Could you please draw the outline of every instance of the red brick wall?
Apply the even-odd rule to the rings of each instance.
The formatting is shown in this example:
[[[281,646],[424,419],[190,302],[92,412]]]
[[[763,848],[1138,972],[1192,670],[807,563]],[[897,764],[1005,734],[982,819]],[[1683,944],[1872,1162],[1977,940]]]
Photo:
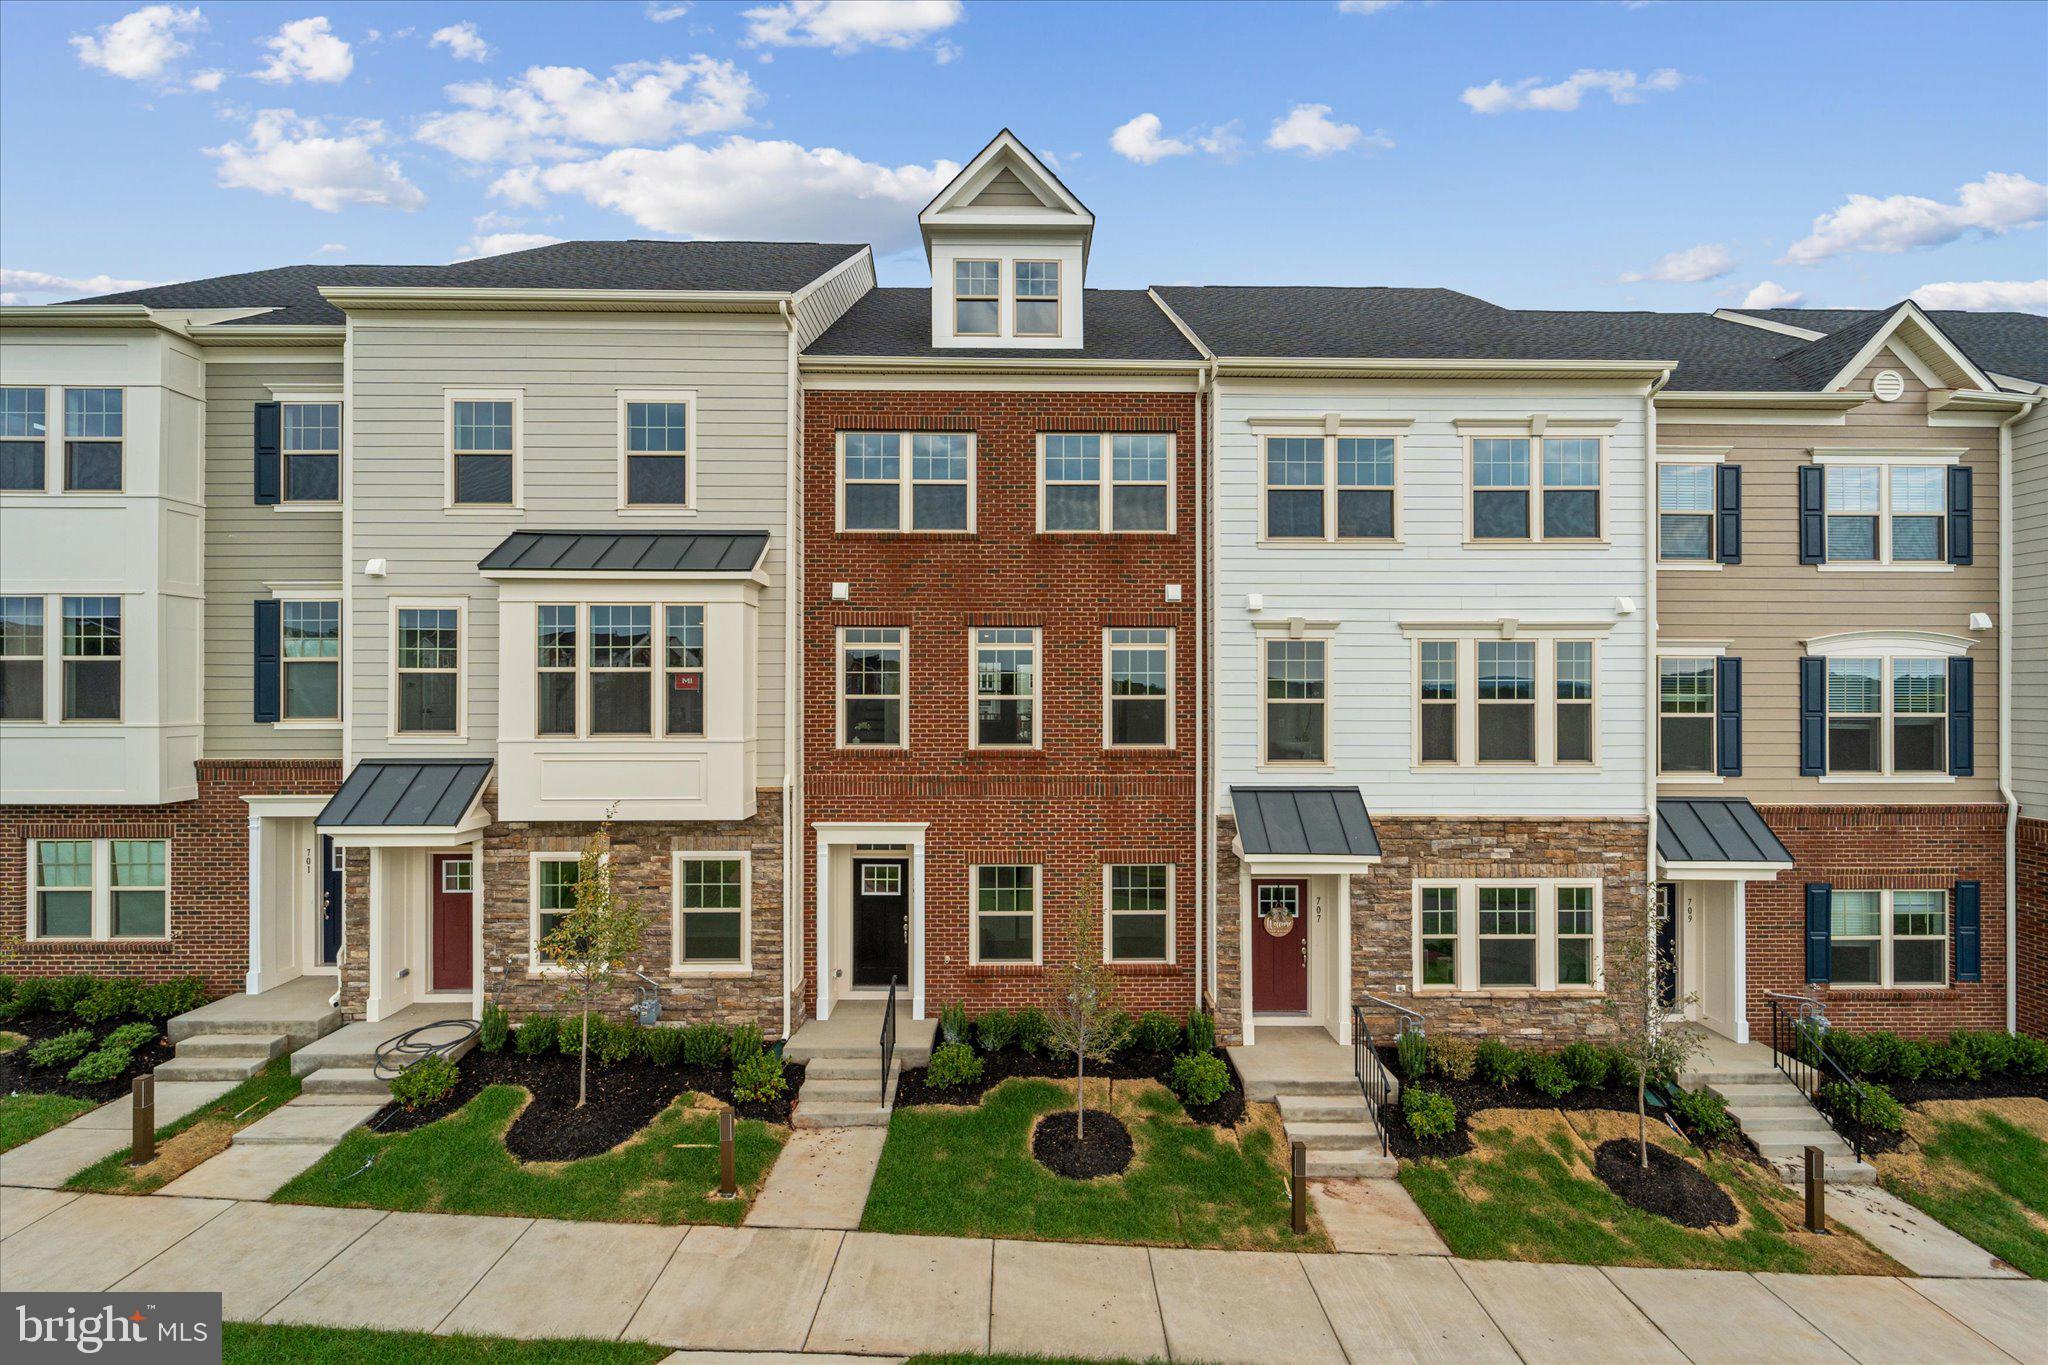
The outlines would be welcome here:
[[[2017,840],[2018,870],[2017,933],[2018,1021],[2021,1032],[2048,1037],[2048,820],[2023,819],[2019,822]]]
[[[1100,944],[1102,866],[1122,862],[1170,863],[1176,868],[1176,963],[1120,970],[1120,1001],[1124,1008],[1186,1010],[1193,1004],[1196,812],[1197,511],[1194,466],[1198,440],[1193,394],[1026,392],[807,392],[804,423],[805,620],[804,1000],[815,1001],[817,960],[812,822],[926,821],[925,936],[929,1008],[959,999],[972,1011],[1044,1003],[1055,964],[1072,959],[1068,919],[1078,899],[1089,908]],[[873,429],[971,431],[976,434],[976,533],[970,536],[836,533],[836,432]],[[1046,536],[1036,534],[1036,437],[1040,431],[1171,431],[1175,436],[1174,535]],[[910,747],[903,752],[835,749],[835,640],[840,626],[894,625],[909,630]],[[1026,754],[969,750],[969,630],[982,625],[1036,626],[1041,632],[1043,748]],[[1176,750],[1111,754],[1102,748],[1102,631],[1111,625],[1175,629]],[[970,966],[968,868],[980,863],[1031,863],[1041,866],[1044,968]],[[830,601],[834,581],[851,584],[850,602]],[[1180,604],[1163,600],[1168,583],[1183,585]]]
[[[1837,1027],[1889,1030],[1915,1036],[1944,1035],[1955,1028],[2005,1029],[2004,807],[1997,805],[1953,806],[1763,806],[1758,809],[1795,858],[1795,866],[1770,882],[1752,882],[1747,889],[1748,1007],[1753,1036],[1768,1037],[1770,1015],[1765,991],[1817,994],[1824,1002],[1829,1019]],[[1981,881],[1981,981],[1938,989],[1886,990],[1809,986],[1804,979],[1804,887],[1807,882],[1827,882],[1839,890],[1886,889],[1949,889],[1958,879]]]
[[[197,764],[198,798],[156,807],[116,807],[100,805],[0,805],[0,957],[7,972],[31,977],[81,973],[157,980],[186,975],[201,975],[214,995],[241,991],[247,970],[249,809],[243,795],[330,794],[340,782],[339,764],[332,760],[210,760]],[[170,941],[31,942],[26,940],[26,841],[42,838],[158,838],[170,840]]]

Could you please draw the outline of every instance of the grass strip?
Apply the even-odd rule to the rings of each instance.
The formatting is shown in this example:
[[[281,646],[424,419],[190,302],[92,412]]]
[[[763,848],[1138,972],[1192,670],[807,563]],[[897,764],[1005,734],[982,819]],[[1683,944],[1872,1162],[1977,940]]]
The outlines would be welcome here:
[[[651,1365],[669,1355],[668,1348],[642,1343],[576,1339],[524,1340],[331,1327],[229,1323],[223,1329],[222,1365],[266,1365],[285,1360],[297,1365]]]
[[[28,1092],[0,1097],[0,1154],[8,1151],[65,1124],[96,1107],[92,1102],[63,1095]]]
[[[224,1094],[157,1130],[157,1158],[143,1168],[127,1165],[130,1148],[125,1147],[72,1176],[65,1189],[118,1194],[148,1194],[227,1148],[235,1132],[272,1112],[299,1094],[302,1080],[291,1074],[288,1055],[272,1059],[263,1069]]]

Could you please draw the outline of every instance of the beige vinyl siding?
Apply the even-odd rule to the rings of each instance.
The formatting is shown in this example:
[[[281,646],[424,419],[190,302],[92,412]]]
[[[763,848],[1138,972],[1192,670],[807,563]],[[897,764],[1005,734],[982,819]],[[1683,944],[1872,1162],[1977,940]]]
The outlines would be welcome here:
[[[973,199],[971,207],[996,208],[1042,208],[1047,206],[1010,168],[1004,168]]]
[[[783,775],[787,330],[779,316],[677,316],[496,315],[416,317],[359,314],[352,317],[351,551],[356,567],[375,557],[388,561],[385,578],[354,577],[348,625],[352,756],[494,753],[497,727],[499,648],[495,585],[479,576],[477,563],[515,529],[762,530],[770,535],[759,614],[758,781],[776,784]],[[466,737],[443,743],[393,742],[388,734],[393,598],[465,599]],[[696,391],[697,511],[660,519],[618,516],[618,390],[662,388]],[[449,515],[444,509],[444,394],[449,389],[522,390],[521,476],[523,513]]]
[[[2035,818],[2048,818],[2048,407],[2044,405],[2014,425],[2012,434],[2015,554],[2013,576],[2013,776],[2015,792],[2026,814]]]
[[[1724,459],[1742,467],[1743,563],[1712,572],[1664,571],[1657,582],[1660,642],[1720,642],[1743,663],[1743,774],[1718,790],[1768,803],[1892,804],[1996,801],[1997,633],[1968,631],[1970,612],[1997,614],[1998,503],[1997,430],[1986,426],[1930,426],[1925,385],[1888,348],[1848,387],[1866,391],[1875,372],[1891,368],[1905,378],[1906,394],[1895,403],[1865,402],[1840,425],[1768,426],[1659,420],[1658,447],[1733,447]],[[1799,777],[1798,664],[1809,638],[1847,630],[1931,630],[1973,640],[1969,655],[1975,662],[1975,776],[1950,782],[1846,784]],[[1974,472],[1974,564],[1927,572],[1840,572],[1798,563],[1797,468],[1813,461],[1813,449],[1844,446],[1877,449],[1967,448],[1966,462]]]
[[[252,721],[253,601],[271,596],[272,583],[342,583],[342,513],[285,511],[253,501],[253,406],[297,386],[329,386],[338,394],[343,372],[339,355],[315,353],[271,364],[215,359],[206,366],[205,719],[204,753],[207,758],[338,757],[342,749],[340,731],[277,726]]]
[[[830,273],[795,305],[797,344],[799,351],[807,347],[863,295],[876,286],[871,253],[861,252]]]

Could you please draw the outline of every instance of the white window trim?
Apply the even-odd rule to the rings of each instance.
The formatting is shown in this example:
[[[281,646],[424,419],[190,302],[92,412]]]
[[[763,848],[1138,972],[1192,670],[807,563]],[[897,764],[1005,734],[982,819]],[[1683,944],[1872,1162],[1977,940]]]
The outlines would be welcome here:
[[[1334,706],[1335,630],[1295,630],[1290,627],[1283,633],[1278,630],[1254,630],[1255,664],[1255,696],[1258,714],[1256,768],[1262,771],[1321,771],[1334,769],[1332,710]],[[1320,761],[1276,760],[1268,758],[1267,737],[1267,648],[1270,643],[1316,641],[1324,645],[1323,746],[1324,759]]]
[[[1879,969],[1880,980],[1876,983],[1827,983],[1830,991],[1945,991],[1953,985],[1953,896],[1946,888],[1838,888],[1834,888],[1833,895],[1860,894],[1875,890],[1880,899]],[[1894,896],[1901,890],[1912,892],[1926,891],[1938,893],[1942,899],[1943,932],[1939,937],[1942,947],[1942,981],[1897,983],[1893,947],[1897,939],[1894,921]],[[1908,942],[1937,941],[1931,936],[1905,936]],[[1830,945],[1835,940],[1830,923]]]
[[[344,725],[343,696],[345,691],[343,674],[347,663],[347,625],[344,614],[337,617],[341,633],[337,641],[338,653],[335,662],[337,673],[337,715],[327,718],[286,718],[284,712],[287,689],[285,679],[289,661],[284,653],[282,604],[316,602],[342,602],[343,594],[337,589],[301,590],[277,584],[271,588],[272,598],[280,602],[278,721],[272,723],[272,729],[300,731],[340,730]]]
[[[126,433],[132,406],[127,402],[128,386],[115,384],[75,383],[55,387],[60,404],[53,422],[46,407],[46,426],[54,426],[57,439],[55,451],[57,466],[53,470],[46,456],[46,481],[64,496],[118,496],[127,493],[128,454]],[[116,438],[80,437],[74,439],[99,443],[112,443],[120,446],[121,484],[113,489],[71,489],[67,485],[68,444],[73,438],[68,433],[68,408],[63,396],[72,390],[111,389],[121,393],[122,436]]]
[[[1411,722],[1411,771],[1416,773],[1490,771],[1545,771],[1573,774],[1596,774],[1602,771],[1604,759],[1604,642],[1600,636],[1575,628],[1534,628],[1524,625],[1511,634],[1496,630],[1463,631],[1422,631],[1412,633],[1409,678]],[[1534,703],[1535,707],[1534,761],[1478,761],[1479,701],[1477,693],[1477,644],[1481,642],[1528,642],[1535,645]],[[1457,643],[1458,762],[1422,761],[1422,725],[1421,646],[1425,641]],[[1557,733],[1556,644],[1570,642],[1592,646],[1591,761],[1560,761],[1556,758]]]
[[[1656,650],[1657,676],[1657,695],[1653,740],[1658,783],[1720,783],[1726,780],[1715,771],[1699,772],[1669,772],[1662,767],[1662,723],[1664,719],[1661,663],[1666,660],[1704,660],[1708,662],[1708,674],[1711,690],[1711,704],[1706,714],[1709,725],[1709,761],[1718,759],[1720,735],[1719,693],[1720,685],[1718,659],[1724,656],[1724,647],[1694,649],[1675,647],[1660,647]]]
[[[290,514],[311,513],[333,513],[345,505],[347,491],[342,481],[346,476],[347,462],[344,449],[347,438],[347,421],[341,411],[344,405],[339,387],[325,390],[272,390],[272,401],[279,403],[279,500],[269,508],[274,513]],[[296,500],[289,497],[289,458],[292,453],[284,445],[284,407],[305,405],[336,406],[339,418],[337,444],[333,453],[337,460],[337,498],[329,500]]]
[[[1178,445],[1176,432],[1040,431],[1035,439],[1036,532],[1041,535],[1068,537],[1098,535],[1163,537],[1177,534]],[[1163,436],[1168,444],[1165,485],[1166,525],[1159,529],[1119,529],[1114,527],[1113,496],[1116,487],[1161,487],[1152,481],[1117,481],[1114,476],[1113,442],[1116,436]],[[1099,441],[1097,523],[1093,528],[1049,528],[1047,524],[1048,486],[1055,482],[1064,487],[1086,487],[1085,480],[1047,480],[1047,439],[1051,436],[1092,436]]]
[[[543,936],[539,931],[539,915],[540,868],[543,863],[554,862],[580,863],[582,853],[563,851],[533,851],[529,855],[527,976],[566,976],[570,970],[563,965],[545,961],[538,947]],[[480,918],[482,907],[479,903],[473,907],[472,915]],[[601,854],[601,861],[608,867],[610,854]],[[476,875],[473,870],[473,887]]]
[[[1656,552],[1657,570],[1683,572],[1720,571],[1728,567],[1717,558],[1721,552],[1718,498],[1718,470],[1725,462],[1725,454],[1719,449],[1688,452],[1675,447],[1658,451],[1651,474],[1650,499],[1652,503],[1652,519],[1651,532]],[[1705,559],[1665,559],[1662,548],[1661,519],[1665,512],[1661,502],[1661,472],[1664,465],[1706,468],[1710,474],[1710,505],[1706,513],[1709,529],[1709,556]],[[1692,512],[1675,512],[1674,515],[1699,515]]]
[[[468,738],[467,723],[468,644],[467,598],[409,598],[393,597],[387,603],[387,670],[386,683],[387,741],[399,744],[445,745],[463,742]],[[457,615],[456,682],[456,729],[452,732],[405,732],[400,729],[399,642],[399,620],[401,610],[441,610],[453,609]]]
[[[1103,963],[1113,965],[1174,965],[1177,961],[1177,868],[1172,862],[1157,863],[1124,863],[1104,864],[1102,871],[1102,908]],[[1112,951],[1114,922],[1118,914],[1150,916],[1153,912],[1118,912],[1112,909],[1113,871],[1120,867],[1163,867],[1165,871],[1166,919],[1165,956],[1161,958],[1116,957]]]
[[[85,836],[80,837],[52,836],[24,840],[25,925],[27,941],[61,943],[144,943],[169,942],[173,936],[172,870],[173,840],[169,837],[119,841],[163,844],[164,851],[164,933],[160,935],[112,935],[113,892],[111,843],[117,841],[109,837]],[[45,935],[40,932],[37,899],[40,890],[36,846],[43,842],[61,843],[84,842],[92,845],[91,932],[87,936]],[[74,891],[81,888],[47,888]]]
[[[1417,995],[1460,996],[1597,995],[1604,992],[1604,885],[1598,878],[1444,878],[1418,875],[1411,884],[1411,987]],[[1536,941],[1535,986],[1482,986],[1478,984],[1479,893],[1482,888],[1535,887]],[[1593,888],[1593,985],[1560,985],[1557,981],[1557,891],[1570,887]],[[1422,986],[1422,905],[1424,888],[1452,887],[1457,889],[1457,923],[1456,984]]]
[[[677,849],[671,853],[671,975],[682,977],[717,976],[739,976],[751,974],[752,863],[751,852],[746,850]],[[740,957],[736,962],[704,963],[686,961],[682,955],[684,937],[683,930],[685,910],[681,898],[684,865],[691,862],[739,862],[740,868],[741,903],[738,909],[741,927]]]
[[[1895,561],[1893,557],[1892,471],[1898,467],[1947,467],[1961,465],[1960,455],[1954,452],[1924,453],[1892,453],[1845,450],[1815,450],[1813,460],[1825,470],[1836,466],[1875,467],[1879,470],[1877,546],[1880,558],[1873,560],[1835,561],[1828,557],[1813,567],[1824,572],[1953,573],[1959,566],[1948,562],[1947,494],[1945,481],[1941,511],[1934,514],[1942,523],[1943,559]],[[1860,513],[1833,514],[1826,510],[1826,473],[1823,477],[1823,550],[1827,545],[1827,523],[1837,515],[1869,515]]]
[[[534,688],[534,739],[541,743],[569,743],[592,740],[630,744],[706,740],[707,733],[671,733],[667,727],[668,678],[675,673],[695,672],[708,709],[711,683],[710,606],[708,602],[683,600],[635,601],[604,598],[553,599],[535,602],[533,653],[530,657]],[[629,672],[638,670],[595,669],[591,662],[594,640],[590,618],[591,607],[647,607],[651,613],[650,646],[650,731],[645,734],[615,733],[596,734],[592,729],[592,674],[598,672]],[[671,609],[694,607],[705,614],[704,664],[696,669],[671,669],[667,663],[668,633],[667,616]],[[568,607],[574,614],[576,644],[573,669],[541,667],[538,610],[544,607]],[[572,673],[575,724],[573,733],[539,733],[540,677],[548,673]]]
[[[44,396],[44,434],[41,440],[43,448],[43,487],[0,490],[0,499],[20,499],[63,495],[62,447],[64,422],[63,403],[63,385],[52,385],[6,383],[0,388],[40,390]],[[126,403],[124,394],[124,434],[126,421]],[[32,440],[36,438],[22,437],[9,440]],[[125,482],[125,451],[123,476]]]
[[[962,255],[951,262],[952,276],[949,282],[950,332],[953,337],[1002,338],[1005,319],[1004,297],[1005,273],[1003,259]],[[980,265],[985,264],[995,267],[996,287],[993,294],[974,294],[962,295],[959,291],[959,278],[958,267],[963,264]],[[996,305],[996,326],[988,331],[964,331],[959,327],[960,314],[958,304],[963,301],[990,301]]]
[[[1102,747],[1107,750],[1137,752],[1170,752],[1176,748],[1177,670],[1178,662],[1176,629],[1169,627],[1110,626],[1102,629],[1101,683],[1102,701]],[[1165,738],[1162,744],[1141,744],[1119,743],[1113,741],[1112,636],[1116,630],[1162,630],[1166,638],[1162,645],[1125,645],[1127,649],[1162,648],[1166,651]]]
[[[1045,738],[1045,659],[1043,633],[1040,627],[994,626],[976,626],[968,628],[968,701],[967,724],[968,747],[975,751],[1032,753],[1043,751]],[[984,629],[1029,631],[1032,655],[1031,690],[1026,698],[994,697],[994,701],[1028,699],[1031,704],[1032,740],[1028,745],[1010,744],[982,744],[978,738],[978,704],[981,699],[978,689],[980,643],[976,636]],[[992,649],[1017,648],[1013,645],[988,645]]]
[[[1533,546],[1594,547],[1610,544],[1614,513],[1611,504],[1612,490],[1606,479],[1611,469],[1605,425],[1598,429],[1559,424],[1532,430],[1528,424],[1491,429],[1457,421],[1464,447],[1463,500],[1463,544],[1468,549],[1525,549]],[[1521,539],[1476,537],[1476,449],[1477,439],[1523,439],[1530,443],[1529,483],[1525,487],[1530,499],[1529,516],[1530,536]],[[1560,491],[1594,490],[1598,495],[1599,534],[1592,537],[1552,537],[1545,534],[1544,513],[1543,442],[1547,439],[1569,440],[1586,439],[1597,441],[1600,478],[1595,485],[1562,485]]]
[[[856,536],[972,536],[978,533],[978,434],[972,430],[936,431],[901,430],[881,427],[839,429],[834,436],[835,533]],[[895,435],[899,441],[899,471],[897,479],[897,525],[892,528],[849,527],[846,522],[847,484],[845,456],[845,437],[850,434]],[[914,480],[913,437],[939,435],[965,437],[967,443],[966,524],[964,528],[915,529],[911,525],[914,514],[913,488],[920,482],[936,486],[952,485],[952,480]],[[861,480],[863,484],[880,485],[883,480]]]
[[[1304,428],[1260,427],[1253,428],[1257,480],[1256,539],[1257,544],[1293,547],[1337,546],[1351,551],[1400,548],[1405,542],[1404,493],[1405,440],[1404,427],[1339,425],[1335,429],[1313,430]],[[1393,480],[1388,490],[1392,493],[1393,534],[1390,538],[1340,537],[1337,533],[1338,486],[1335,442],[1344,439],[1383,439],[1393,441]],[[1267,477],[1267,441],[1277,438],[1310,438],[1324,441],[1322,535],[1318,537],[1275,537],[1268,534],[1267,502],[1271,487]]]
[[[1044,868],[1037,864],[976,864],[968,867],[968,914],[970,965],[977,966],[1014,967],[1039,966],[1043,965],[1043,918]],[[1012,959],[996,960],[984,963],[980,951],[979,923],[983,913],[979,904],[979,875],[983,868],[1028,866],[1032,873],[1032,955],[1028,961]]]
[[[617,513],[623,517],[654,518],[697,515],[698,507],[698,393],[692,389],[622,389],[617,391],[616,407],[617,429]],[[628,502],[629,434],[628,410],[631,403],[682,403],[686,405],[685,449],[680,458],[684,459],[685,485],[684,501],[680,504],[653,504]],[[672,453],[658,454],[655,458],[676,458]],[[515,434],[515,450],[520,442]],[[515,408],[515,424],[519,415]]]
[[[492,517],[522,516],[524,512],[523,491],[523,389],[444,389],[444,437],[443,444],[444,484],[444,515]],[[512,407],[511,500],[509,504],[458,504],[455,499],[454,409],[457,402],[509,402]]]
[[[40,664],[40,713],[37,717],[0,720],[0,731],[34,726],[39,727],[55,723],[60,712],[53,709],[53,696],[56,705],[61,707],[61,682],[53,683],[52,672],[61,673],[61,659],[56,670],[52,668],[52,643],[56,637],[51,625],[52,596],[44,593],[0,592],[0,597],[32,600],[40,605],[42,612],[37,654],[4,655],[0,657],[10,661],[34,660]]]
[[[54,718],[54,723],[66,726],[118,726],[126,723],[126,696],[130,673],[130,626],[133,619],[128,609],[128,594],[117,592],[71,591],[50,594],[46,601],[45,629],[46,667],[46,715]],[[68,598],[110,598],[119,603],[120,653],[114,656],[96,655],[71,656],[65,652],[64,601]],[[115,717],[69,718],[64,713],[64,682],[66,667],[71,662],[103,662],[111,656],[119,664],[118,708]],[[53,659],[56,665],[53,670],[47,666]]]
[[[1057,259],[1021,257],[1009,261],[1008,282],[1011,300],[1012,335],[1016,337],[1055,338],[1061,336],[1064,319],[1065,277],[1064,262]],[[1018,266],[1027,265],[1052,265],[1059,286],[1050,300],[1055,306],[1055,327],[1049,331],[1027,331],[1017,324],[1018,304],[1025,302],[1046,302],[1045,296],[1023,296],[1018,286]],[[1000,299],[998,305],[1000,318],[1001,306]]]
[[[840,627],[835,632],[834,684],[835,702],[835,747],[842,750],[863,751],[899,751],[911,748],[910,707],[910,628],[900,626],[879,626],[875,627]],[[848,695],[846,690],[847,632],[851,630],[885,629],[898,631],[899,669],[898,667],[899,742],[895,744],[855,744],[847,739],[846,710]]]
[[[1894,759],[1895,729],[1894,665],[1901,661],[1925,662],[1959,656],[1963,651],[1936,653],[1923,648],[1880,649],[1875,639],[1863,650],[1834,643],[1849,637],[1832,637],[1825,654],[1812,647],[1820,641],[1809,641],[1809,656],[1832,658],[1877,658],[1880,663],[1880,748],[1881,766],[1878,771],[1866,773],[1846,772],[1838,774],[1832,770],[1832,716],[1836,714],[1828,703],[1826,673],[1823,678],[1824,772],[1817,780],[1825,784],[1885,783],[1890,784],[1953,784],[1957,779],[1950,770],[1896,772]],[[1939,714],[1943,724],[1943,751],[1950,767],[1954,762],[1948,729],[1953,705],[1946,669],[1943,678],[1945,710]],[[1870,713],[1842,713],[1862,716]]]

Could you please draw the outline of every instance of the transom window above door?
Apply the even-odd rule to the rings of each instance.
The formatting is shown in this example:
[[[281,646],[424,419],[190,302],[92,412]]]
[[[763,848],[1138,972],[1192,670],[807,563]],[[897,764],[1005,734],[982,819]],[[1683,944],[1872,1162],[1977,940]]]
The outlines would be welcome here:
[[[1264,511],[1260,535],[1267,540],[1392,542],[1398,536],[1397,479],[1398,440],[1390,436],[1268,436],[1261,437]]]
[[[971,433],[848,431],[839,433],[839,526],[844,532],[968,532],[974,529],[974,476],[975,438]]]

